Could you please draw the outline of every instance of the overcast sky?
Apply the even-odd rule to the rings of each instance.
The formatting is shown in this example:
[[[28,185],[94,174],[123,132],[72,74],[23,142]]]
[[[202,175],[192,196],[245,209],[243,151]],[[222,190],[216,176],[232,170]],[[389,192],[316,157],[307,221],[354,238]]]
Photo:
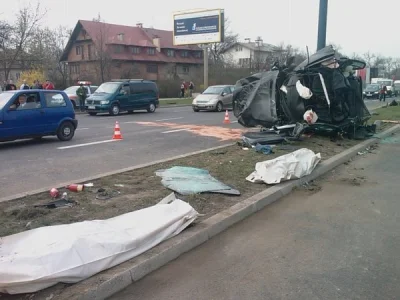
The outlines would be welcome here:
[[[319,0],[253,0],[249,1],[215,0],[189,1],[167,0],[143,1],[121,0],[104,1],[96,0],[40,0],[42,7],[47,9],[48,13],[42,23],[51,27],[62,25],[74,27],[78,19],[90,20],[99,14],[107,22],[126,25],[134,25],[138,22],[143,23],[145,27],[173,30],[172,13],[178,11],[190,9],[205,8],[209,9],[222,8],[229,19],[231,24],[231,29],[239,34],[241,39],[249,37],[253,39],[260,35],[266,43],[277,44],[281,42],[289,43],[304,49],[307,45],[311,52],[315,52],[317,36]],[[400,0],[329,0],[327,41],[341,46],[344,52],[350,55],[354,52],[362,54],[369,50],[386,56],[400,57],[400,28],[398,17],[400,10]],[[16,0],[12,1],[0,0],[2,11],[6,8],[8,12],[0,14],[1,18],[12,20],[13,16],[20,6],[26,5],[27,0]]]

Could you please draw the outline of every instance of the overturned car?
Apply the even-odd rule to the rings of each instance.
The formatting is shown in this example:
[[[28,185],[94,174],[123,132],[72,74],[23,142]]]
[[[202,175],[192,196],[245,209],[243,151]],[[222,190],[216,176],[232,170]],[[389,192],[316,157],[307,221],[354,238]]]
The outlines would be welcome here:
[[[327,134],[333,136],[346,135],[350,138],[364,139],[373,134],[375,130],[374,126],[365,126],[371,115],[364,103],[362,95],[362,79],[354,75],[355,71],[365,68],[365,62],[344,57],[338,57],[333,47],[329,46],[312,55],[296,67],[278,66],[276,63],[271,71],[256,74],[237,81],[233,97],[233,113],[243,127],[253,127],[260,126],[267,129],[276,128],[285,128],[285,132],[294,137],[298,137],[303,133],[314,133]]]

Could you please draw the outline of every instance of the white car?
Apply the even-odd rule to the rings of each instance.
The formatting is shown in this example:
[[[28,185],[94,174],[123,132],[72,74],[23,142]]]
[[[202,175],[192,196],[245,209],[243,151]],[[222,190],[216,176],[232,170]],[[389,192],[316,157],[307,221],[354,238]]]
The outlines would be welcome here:
[[[79,107],[79,102],[78,97],[76,93],[77,90],[80,86],[82,83],[87,90],[87,97],[94,93],[98,86],[94,86],[90,84],[92,83],[85,81],[80,81],[76,83],[79,85],[77,85],[71,86],[64,90],[68,97],[71,101],[74,107],[75,108]]]

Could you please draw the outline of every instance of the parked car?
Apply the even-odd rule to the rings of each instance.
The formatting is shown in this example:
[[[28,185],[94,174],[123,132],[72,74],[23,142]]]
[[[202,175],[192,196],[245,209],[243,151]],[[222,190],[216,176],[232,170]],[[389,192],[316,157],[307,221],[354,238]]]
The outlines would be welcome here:
[[[368,84],[366,88],[363,93],[363,98],[370,99],[377,99],[379,98],[379,94],[381,87],[379,84]]]
[[[234,89],[234,85],[214,85],[216,86],[211,86],[206,89],[203,93],[199,95],[194,99],[192,103],[192,107],[194,112],[199,112],[200,110],[213,111],[221,112],[222,111],[229,108],[232,108],[232,98]]]
[[[89,96],[94,93],[98,86],[94,85],[91,85],[91,82],[83,81],[78,81],[77,83],[78,85],[71,86],[64,90],[64,91],[67,95],[71,101],[75,109],[76,108],[79,106],[79,101],[78,97],[76,93],[77,89],[79,88],[81,83],[82,83],[87,90],[87,95]]]
[[[123,111],[127,111],[131,113],[136,110],[146,110],[150,113],[154,113],[159,105],[159,91],[156,83],[147,80],[139,79],[121,79],[103,83],[99,87],[91,96],[86,99],[85,107],[90,115],[95,115],[98,113],[108,113],[111,115],[117,115]]]
[[[14,91],[7,91],[0,94],[0,142],[29,138],[38,138],[55,135],[62,141],[70,141],[73,137],[79,122],[75,118],[75,114],[73,106],[67,95],[64,91],[50,90],[18,90]]]

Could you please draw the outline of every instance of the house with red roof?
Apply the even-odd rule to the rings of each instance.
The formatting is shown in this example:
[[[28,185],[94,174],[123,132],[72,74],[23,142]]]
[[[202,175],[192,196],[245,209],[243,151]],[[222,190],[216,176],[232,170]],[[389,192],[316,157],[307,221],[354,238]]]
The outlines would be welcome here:
[[[202,78],[203,58],[202,49],[195,45],[179,46],[173,46],[173,32],[169,31],[143,27],[140,23],[135,26],[126,26],[93,21],[79,20],[73,31],[60,60],[68,65],[68,76],[71,83],[77,80],[88,80],[98,84],[113,79],[127,78],[131,79],[138,78],[157,81],[168,80],[194,80]]]

